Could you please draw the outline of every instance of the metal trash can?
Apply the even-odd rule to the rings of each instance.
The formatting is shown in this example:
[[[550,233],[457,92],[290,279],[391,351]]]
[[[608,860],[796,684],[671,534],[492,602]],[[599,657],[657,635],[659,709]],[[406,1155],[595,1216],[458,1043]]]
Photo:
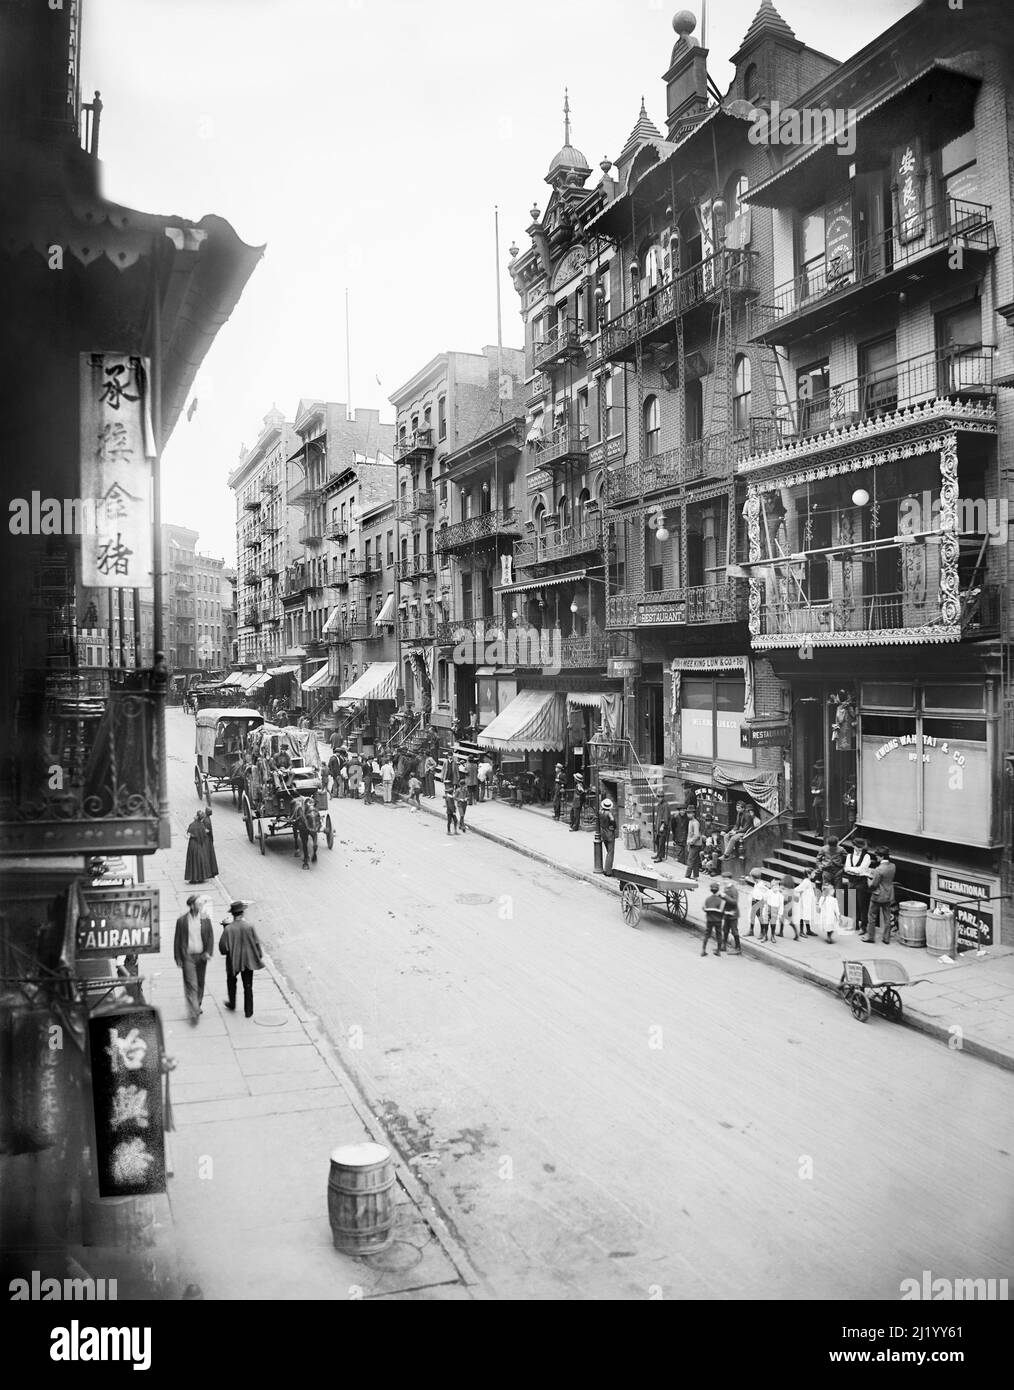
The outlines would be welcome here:
[[[899,939],[903,946],[923,949],[926,945],[926,921],[928,910],[926,904],[916,901],[905,901],[900,904],[898,918]]]
[[[945,954],[956,958],[956,929],[955,914],[949,909],[939,907],[926,915],[926,948],[936,954]]]
[[[625,823],[622,828],[623,837],[625,849],[631,851],[639,850],[642,848],[641,837],[641,830],[640,825],[632,823]]]

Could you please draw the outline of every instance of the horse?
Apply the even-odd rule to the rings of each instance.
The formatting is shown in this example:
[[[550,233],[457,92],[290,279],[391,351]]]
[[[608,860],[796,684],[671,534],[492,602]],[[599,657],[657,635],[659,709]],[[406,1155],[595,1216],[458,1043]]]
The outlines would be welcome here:
[[[292,824],[296,858],[302,852],[303,860],[302,869],[309,869],[309,846],[312,841],[312,862],[317,862],[317,849],[318,835],[322,826],[322,819],[312,796],[302,796],[295,799],[292,814]]]

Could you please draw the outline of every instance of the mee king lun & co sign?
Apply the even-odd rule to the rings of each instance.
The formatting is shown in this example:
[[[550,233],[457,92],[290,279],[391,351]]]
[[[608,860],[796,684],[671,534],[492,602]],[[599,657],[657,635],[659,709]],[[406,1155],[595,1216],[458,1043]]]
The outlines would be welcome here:
[[[88,911],[78,918],[76,937],[77,959],[109,958],[122,954],[154,953],[160,949],[159,897],[157,888],[132,888],[120,889],[91,887],[82,891]]]

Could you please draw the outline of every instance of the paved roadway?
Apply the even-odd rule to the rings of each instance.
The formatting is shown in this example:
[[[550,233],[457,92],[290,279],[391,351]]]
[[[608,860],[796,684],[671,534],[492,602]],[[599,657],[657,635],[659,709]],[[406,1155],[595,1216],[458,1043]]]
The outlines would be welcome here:
[[[860,1026],[833,996],[747,958],[700,958],[700,938],[649,910],[633,932],[603,893],[474,835],[447,837],[442,822],[403,807],[332,801],[336,846],[304,873],[287,838],[270,843],[262,858],[225,793],[213,797],[217,853],[225,889],[254,903],[250,913],[274,959],[338,1045],[368,1100],[445,1214],[495,1295],[504,1298],[898,1298],[900,1280],[911,1277],[1010,1277],[1014,1272],[1014,1077],[878,1018]],[[174,709],[168,714],[171,796],[178,834],[194,808],[193,721]]]

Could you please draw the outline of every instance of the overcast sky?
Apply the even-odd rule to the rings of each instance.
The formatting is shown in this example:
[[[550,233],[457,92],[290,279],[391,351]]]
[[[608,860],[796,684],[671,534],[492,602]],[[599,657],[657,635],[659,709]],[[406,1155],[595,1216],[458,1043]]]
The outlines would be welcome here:
[[[377,408],[393,421],[389,395],[440,350],[476,351],[497,339],[493,204],[500,208],[504,343],[522,345],[518,302],[506,268],[512,238],[524,249],[531,205],[546,206],[548,163],[563,141],[563,89],[569,86],[573,140],[595,170],[603,156],[616,158],[637,119],[642,92],[654,123],[665,133],[665,72],[674,40],[671,5],[657,0],[334,0],[86,0],[83,25],[83,91],[102,90],[101,152],[106,197],[148,212],[226,218],[245,242],[268,248],[194,384],[199,405],[191,423],[182,416],[165,454],[164,517],[200,530],[200,549],[235,561],[234,504],[225,480],[274,403],[291,419],[301,395],[346,401],[345,288],[350,288],[352,406]],[[841,60],[849,56],[914,6],[913,0],[778,0],[777,9],[802,41]],[[733,77],[730,63],[761,0],[720,0],[708,13],[709,71],[723,93]]]

